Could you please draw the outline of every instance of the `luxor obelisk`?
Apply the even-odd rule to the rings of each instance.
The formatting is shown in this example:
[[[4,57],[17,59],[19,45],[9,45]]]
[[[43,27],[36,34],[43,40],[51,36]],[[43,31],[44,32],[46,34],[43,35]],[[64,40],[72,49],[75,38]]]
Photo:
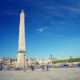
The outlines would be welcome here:
[[[26,59],[25,54],[26,54],[25,43],[25,15],[23,9],[22,10],[20,14],[20,20],[19,31],[19,35],[18,48],[18,55],[16,67],[20,68],[24,68],[26,63]]]

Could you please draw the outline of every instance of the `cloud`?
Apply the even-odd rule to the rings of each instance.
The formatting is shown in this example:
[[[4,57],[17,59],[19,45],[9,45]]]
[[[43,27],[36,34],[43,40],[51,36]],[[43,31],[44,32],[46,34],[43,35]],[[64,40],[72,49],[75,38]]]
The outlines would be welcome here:
[[[80,13],[80,8],[78,8],[66,7],[66,9],[77,13]]]
[[[64,19],[65,16],[62,12],[62,8],[64,7],[59,6],[57,6],[53,5],[55,6],[51,5],[53,6],[47,5],[49,6],[43,6],[44,11],[48,14],[46,15],[54,16],[63,17]]]
[[[37,32],[43,32],[49,28],[47,27],[44,27],[36,29]]]
[[[51,24],[56,24],[56,22],[51,22]]]
[[[80,8],[79,8],[75,6],[73,7],[69,6],[65,6],[63,5],[59,7],[64,10],[65,10],[70,13],[72,14],[73,13],[78,13],[79,15],[80,11]]]
[[[45,30],[41,28],[37,29],[36,30],[36,31],[41,32],[43,32]]]
[[[59,4],[58,6],[54,5],[53,7],[53,5],[49,6],[49,5],[47,6],[43,6],[44,11],[48,11],[45,13],[47,13],[52,16],[62,17],[63,18],[67,18],[67,16],[74,17],[78,17],[75,15],[80,14],[80,8],[76,7],[78,6],[71,7],[73,6],[61,5]],[[53,24],[54,24],[54,23],[53,22]]]
[[[59,21],[56,22],[52,21],[51,23],[52,25],[57,24],[68,25],[72,25],[72,22],[70,21],[66,22],[68,21],[61,21],[57,22]]]
[[[55,10],[57,8],[53,6],[43,6],[44,9],[51,10]]]

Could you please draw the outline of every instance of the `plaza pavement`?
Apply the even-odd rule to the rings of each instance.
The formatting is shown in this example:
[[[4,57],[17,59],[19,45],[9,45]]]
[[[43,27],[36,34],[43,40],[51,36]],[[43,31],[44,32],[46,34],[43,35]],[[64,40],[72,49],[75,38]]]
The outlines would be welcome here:
[[[35,70],[36,71],[27,70],[26,72],[20,71],[0,71],[0,80],[80,80],[80,68],[53,68],[55,69],[50,69],[49,71]]]

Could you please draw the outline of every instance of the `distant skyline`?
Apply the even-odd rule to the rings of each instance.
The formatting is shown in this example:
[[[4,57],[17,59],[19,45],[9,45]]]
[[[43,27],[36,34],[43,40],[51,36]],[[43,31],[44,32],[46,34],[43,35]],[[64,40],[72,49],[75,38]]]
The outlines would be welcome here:
[[[25,13],[25,17],[26,39],[26,48],[27,54],[26,52],[26,57],[38,57],[43,58],[50,57],[51,53],[53,56],[54,57],[71,57],[69,56],[76,57],[80,57],[80,0],[44,0],[8,0],[0,0],[0,57],[17,57],[18,45],[19,26],[20,14],[20,13],[23,8]]]

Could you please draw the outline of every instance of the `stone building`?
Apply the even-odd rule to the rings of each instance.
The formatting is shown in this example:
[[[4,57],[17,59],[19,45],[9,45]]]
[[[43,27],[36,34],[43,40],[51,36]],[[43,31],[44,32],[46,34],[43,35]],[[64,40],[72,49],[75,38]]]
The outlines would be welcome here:
[[[51,62],[51,59],[49,58],[27,58],[26,61],[26,65],[32,65],[30,64],[36,65],[40,65],[47,64]],[[2,65],[7,65],[11,67],[16,67],[17,59],[18,58],[14,58],[4,57],[0,57],[0,63],[4,64]]]

